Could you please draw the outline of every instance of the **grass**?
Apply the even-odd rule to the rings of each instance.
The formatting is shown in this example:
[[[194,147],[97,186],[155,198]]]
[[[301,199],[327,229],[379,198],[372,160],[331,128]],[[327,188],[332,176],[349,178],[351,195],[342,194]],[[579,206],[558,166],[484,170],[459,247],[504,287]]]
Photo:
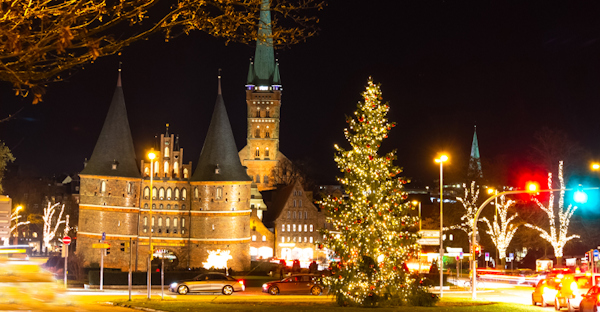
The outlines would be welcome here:
[[[281,312],[284,308],[286,312],[305,311],[342,311],[346,312],[365,311],[365,308],[349,307],[338,307],[330,297],[294,296],[278,296],[274,297],[254,296],[243,297],[239,296],[226,297],[222,296],[189,296],[184,299],[167,299],[163,301],[154,299],[150,301],[146,299],[135,299],[131,302],[123,300],[113,302],[118,305],[150,308],[165,311],[201,311],[205,312],[218,311],[252,311]],[[435,311],[464,312],[477,311],[502,312],[507,311],[516,312],[541,311],[537,307],[508,303],[499,303],[484,301],[472,301],[467,299],[445,298],[434,307],[410,307],[376,308],[377,312],[392,311],[405,311],[416,312]]]

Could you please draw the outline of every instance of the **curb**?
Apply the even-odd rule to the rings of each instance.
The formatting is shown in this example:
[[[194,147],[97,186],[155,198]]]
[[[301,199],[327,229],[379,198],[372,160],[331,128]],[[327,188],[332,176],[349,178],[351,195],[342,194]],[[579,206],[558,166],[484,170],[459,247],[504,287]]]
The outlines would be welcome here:
[[[112,305],[126,308],[134,309],[142,311],[151,312],[165,312],[167,311],[153,309],[151,308],[139,307],[126,304],[122,304],[111,302]]]

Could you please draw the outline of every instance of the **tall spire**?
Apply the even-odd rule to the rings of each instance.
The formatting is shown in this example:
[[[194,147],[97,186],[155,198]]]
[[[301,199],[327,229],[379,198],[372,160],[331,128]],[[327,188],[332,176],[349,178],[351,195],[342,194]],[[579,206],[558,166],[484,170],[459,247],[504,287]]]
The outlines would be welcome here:
[[[205,141],[199,158],[197,167],[192,177],[191,181],[251,181],[240,161],[230,123],[225,106],[222,94],[218,93],[215,106]]]
[[[252,62],[249,70],[254,72],[248,74],[248,84],[267,86],[268,85],[273,85],[275,70],[275,62],[272,32],[272,28],[270,9],[270,0],[262,0],[257,41],[253,65]],[[253,77],[252,81],[249,80]]]
[[[121,177],[141,177],[137,164],[135,152],[127,115],[123,92],[121,84],[121,69],[119,68],[117,84],[104,124],[97,142],[89,161],[80,174],[85,175],[117,176]]]
[[[470,157],[469,164],[469,172],[468,174],[470,178],[483,178],[482,169],[480,155],[476,130],[476,126],[475,124],[473,138]]]

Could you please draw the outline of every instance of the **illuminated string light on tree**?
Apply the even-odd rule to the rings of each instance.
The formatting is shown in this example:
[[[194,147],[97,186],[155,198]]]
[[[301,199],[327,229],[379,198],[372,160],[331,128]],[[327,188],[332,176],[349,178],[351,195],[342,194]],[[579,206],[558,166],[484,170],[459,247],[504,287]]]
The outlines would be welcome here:
[[[568,237],[568,231],[571,218],[578,206],[569,205],[565,209],[564,204],[564,195],[566,187],[565,186],[563,174],[563,161],[559,161],[558,176],[560,189],[558,202],[558,206],[555,210],[554,203],[554,193],[550,192],[547,206],[543,205],[536,197],[532,200],[547,214],[550,228],[550,233],[540,227],[530,224],[524,224],[528,227],[536,230],[540,232],[540,237],[549,242],[552,246],[554,250],[554,254],[557,259],[557,263],[560,267],[562,261],[563,253],[563,249],[566,243],[571,240],[579,237],[580,236],[575,234]],[[548,189],[552,189],[552,173],[548,173]],[[558,216],[558,225],[556,222]]]
[[[462,204],[465,211],[460,219],[461,223],[443,229],[446,230],[459,230],[463,231],[467,234],[470,242],[472,236],[473,230],[473,222],[476,213],[478,209],[477,202],[479,195],[480,190],[475,181],[472,181],[469,189],[468,187],[467,189],[466,184],[463,184],[464,192],[464,197],[457,197],[456,199]],[[482,219],[478,220],[481,221]]]
[[[511,200],[506,201],[505,196],[501,196],[500,201],[497,205],[497,215],[494,215],[493,223],[490,223],[488,219],[484,217],[480,219],[487,224],[488,229],[486,233],[489,234],[494,244],[499,251],[499,258],[504,266],[506,255],[506,251],[516,232],[519,226],[512,222],[518,216],[517,212],[508,218],[508,211],[511,206],[515,204],[515,201]]]
[[[206,262],[203,262],[203,268],[208,269],[214,268],[215,269],[227,269],[227,262],[233,258],[230,254],[230,251],[228,250],[221,251],[220,249],[216,250],[208,250],[209,255]]]
[[[327,222],[333,225],[331,230],[326,229],[321,231],[325,238],[323,242],[317,242],[319,248],[326,248],[334,252],[341,260],[331,263],[331,276],[326,277],[324,281],[340,305],[368,305],[387,300],[404,300],[419,287],[419,282],[410,276],[405,264],[408,260],[417,256],[420,247],[416,242],[418,235],[418,218],[408,214],[412,207],[406,198],[403,186],[407,181],[397,176],[402,170],[392,164],[396,157],[395,150],[381,156],[377,154],[381,143],[395,124],[388,122],[386,116],[389,109],[388,104],[382,103],[380,86],[369,79],[367,88],[363,95],[364,101],[358,103],[354,116],[347,118],[348,128],[344,129],[345,136],[351,147],[348,151],[336,145],[336,154],[334,158],[344,176],[338,179],[348,195],[341,198],[330,196],[318,203],[328,214]]]
[[[23,207],[19,206],[11,213],[10,220],[11,224],[14,224],[10,227],[9,236],[9,237],[17,230],[19,226],[24,225],[26,225],[30,223],[30,221],[21,222],[18,220],[22,217],[19,213],[22,208]],[[9,240],[7,239],[3,241],[6,246],[10,245],[9,244]]]
[[[48,207],[44,209],[43,221],[44,225],[43,230],[43,237],[44,247],[48,249],[51,247],[50,242],[55,238],[57,230],[61,224],[66,224],[66,220],[61,220],[65,208],[64,204],[56,203],[52,205],[48,201]],[[62,207],[57,218],[53,218],[58,206]],[[68,218],[68,214],[66,217]]]

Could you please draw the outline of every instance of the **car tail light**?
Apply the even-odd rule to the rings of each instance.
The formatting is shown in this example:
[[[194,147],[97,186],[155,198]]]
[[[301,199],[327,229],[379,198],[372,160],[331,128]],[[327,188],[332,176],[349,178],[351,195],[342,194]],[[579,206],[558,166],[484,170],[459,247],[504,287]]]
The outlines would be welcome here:
[[[238,283],[243,286],[244,286],[244,280],[238,280]]]

